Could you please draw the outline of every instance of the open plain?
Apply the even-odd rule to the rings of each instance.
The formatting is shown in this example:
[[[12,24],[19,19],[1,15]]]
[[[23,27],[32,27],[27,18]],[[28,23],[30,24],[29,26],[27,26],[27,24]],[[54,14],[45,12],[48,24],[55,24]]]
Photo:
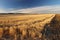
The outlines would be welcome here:
[[[0,40],[60,40],[60,33],[59,35],[60,31],[59,27],[60,25],[60,15],[58,14],[36,14],[34,15],[35,14],[31,15],[33,14],[29,15],[25,15],[27,14],[23,15],[17,14],[19,15],[13,14],[8,14],[4,15],[0,14]]]

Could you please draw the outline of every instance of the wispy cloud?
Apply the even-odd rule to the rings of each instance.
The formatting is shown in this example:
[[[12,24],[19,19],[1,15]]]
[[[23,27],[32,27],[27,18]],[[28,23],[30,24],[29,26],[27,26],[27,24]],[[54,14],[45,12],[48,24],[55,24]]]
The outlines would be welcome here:
[[[1,9],[0,8],[0,13],[7,13],[9,12]]]
[[[13,9],[9,11],[8,12],[4,10],[0,10],[0,14],[1,12],[4,13],[4,12],[11,13],[60,13],[60,5],[53,5],[49,6],[44,6],[36,7],[32,8],[20,9],[15,10]]]

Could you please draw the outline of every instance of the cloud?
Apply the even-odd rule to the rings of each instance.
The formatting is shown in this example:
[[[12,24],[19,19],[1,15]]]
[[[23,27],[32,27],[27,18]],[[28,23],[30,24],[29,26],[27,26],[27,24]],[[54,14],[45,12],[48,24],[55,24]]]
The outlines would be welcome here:
[[[14,9],[12,8],[8,10],[7,10],[0,8],[0,13],[12,13],[10,12]]]
[[[13,10],[15,9],[8,11],[8,13],[9,12],[12,13],[60,13],[60,5],[52,5],[48,6],[43,6],[31,8],[21,9]],[[6,12],[6,11],[2,10],[2,11],[0,9],[0,12]]]
[[[0,13],[9,13],[7,11],[0,9]]]

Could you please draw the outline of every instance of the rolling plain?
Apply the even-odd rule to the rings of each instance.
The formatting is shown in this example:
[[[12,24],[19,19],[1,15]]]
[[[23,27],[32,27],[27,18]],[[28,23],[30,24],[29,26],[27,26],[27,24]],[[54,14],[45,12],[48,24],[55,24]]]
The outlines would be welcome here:
[[[60,24],[60,14],[33,14],[29,15],[31,14],[27,15],[26,14],[24,15],[16,14],[18,15],[14,14],[8,14],[4,15],[0,14],[0,40],[60,40],[60,28],[59,30],[60,26],[59,28]]]

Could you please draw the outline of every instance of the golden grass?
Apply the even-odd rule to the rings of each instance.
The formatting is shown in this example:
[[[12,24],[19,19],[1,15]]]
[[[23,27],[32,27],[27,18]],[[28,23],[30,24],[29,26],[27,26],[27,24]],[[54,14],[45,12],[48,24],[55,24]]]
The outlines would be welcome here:
[[[0,39],[3,40],[3,39],[10,40],[41,40],[42,33],[41,32],[44,28],[45,24],[50,23],[50,22],[53,18],[55,15],[56,14],[41,14],[39,15],[2,15],[0,18]],[[9,37],[6,37],[7,36]]]

